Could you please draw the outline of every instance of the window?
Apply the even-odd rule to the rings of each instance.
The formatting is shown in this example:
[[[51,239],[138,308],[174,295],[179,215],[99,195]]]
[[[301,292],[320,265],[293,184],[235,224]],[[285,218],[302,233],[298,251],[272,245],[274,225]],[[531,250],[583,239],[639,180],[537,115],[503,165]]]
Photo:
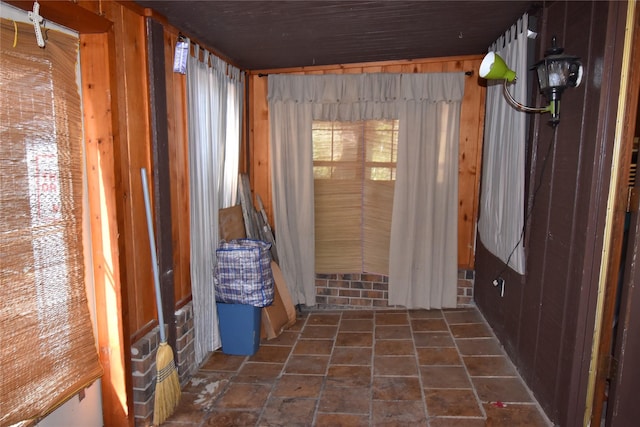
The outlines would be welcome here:
[[[312,129],[313,147],[316,259],[316,273],[346,273],[365,272],[388,274],[388,258],[394,183],[396,174],[398,135],[398,120],[370,120],[353,122],[338,122],[314,121]]]
[[[17,48],[12,48],[15,26],[9,21],[2,19],[0,37],[0,176],[0,340],[4,344],[0,350],[0,363],[5,369],[0,381],[0,425],[6,425],[41,416],[96,379],[101,373],[89,313],[85,287],[82,226],[83,180],[82,143],[80,100],[75,82],[78,38],[49,30],[47,49],[40,49],[35,44],[32,25],[19,23]]]

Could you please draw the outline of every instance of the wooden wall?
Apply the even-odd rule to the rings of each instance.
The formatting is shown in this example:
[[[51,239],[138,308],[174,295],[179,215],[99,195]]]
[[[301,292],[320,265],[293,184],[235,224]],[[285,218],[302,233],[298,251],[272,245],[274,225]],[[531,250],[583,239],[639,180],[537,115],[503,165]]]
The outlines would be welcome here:
[[[84,115],[85,144],[92,239],[92,252],[97,305],[98,341],[100,359],[105,371],[102,381],[103,416],[105,425],[133,425],[133,411],[130,360],[130,345],[157,324],[156,308],[151,261],[139,169],[145,167],[149,172],[153,171],[145,16],[152,13],[130,2],[81,0],[76,2],[64,1],[40,2],[40,13],[48,20],[59,23],[80,33],[80,54]],[[173,52],[177,31],[165,24],[168,116],[166,123],[169,129],[171,165],[171,188],[173,225],[172,230],[159,230],[155,232],[171,232],[173,237],[175,286],[174,291],[177,304],[183,304],[190,299],[189,247],[188,174],[186,151],[186,118],[184,76],[174,74],[171,70]],[[28,11],[33,7],[33,1],[8,0],[9,3]]]
[[[475,228],[478,205],[479,177],[481,163],[484,114],[485,87],[480,84],[477,73],[482,56],[469,56],[465,57],[438,58],[430,59],[296,68],[292,69],[266,70],[252,72],[248,79],[249,90],[249,165],[248,170],[253,191],[260,196],[265,205],[265,210],[273,224],[272,210],[269,135],[269,120],[267,98],[268,77],[259,76],[269,73],[314,74],[381,73],[417,73],[471,71],[471,75],[466,76],[465,92],[462,105],[460,123],[458,239],[458,264],[460,268],[473,269],[475,257]]]
[[[174,269],[174,280],[176,309],[191,299],[190,263],[190,232],[188,142],[186,90],[186,76],[178,73],[173,72],[173,58],[178,35],[177,30],[165,24],[164,42],[165,46],[165,62],[167,82],[167,125],[169,136],[171,196],[171,203]]]
[[[626,12],[626,2],[587,2],[557,1],[544,8],[536,58],[541,58],[555,34],[567,54],[579,56],[584,66],[583,85],[563,93],[561,120],[555,131],[547,125],[545,116],[537,116],[530,144],[529,196],[535,198],[525,235],[526,275],[519,276],[488,252],[478,238],[475,290],[476,302],[547,414],[558,426],[575,427],[583,425],[597,294],[604,238],[604,227],[618,97],[621,56],[620,33],[624,33],[624,20],[620,21],[621,12]],[[492,283],[497,274],[502,274],[506,284],[503,299]]]
[[[127,274],[128,296],[129,329],[132,336],[156,317],[155,298],[150,267],[151,262],[140,175],[140,168],[152,169],[151,160],[149,110],[145,21],[143,16],[114,2],[104,3],[106,17],[114,23],[114,32],[116,55],[115,68],[119,104],[118,115],[118,131],[120,143],[118,169],[121,186],[120,191],[124,201],[124,228],[121,232],[124,245],[123,259]]]

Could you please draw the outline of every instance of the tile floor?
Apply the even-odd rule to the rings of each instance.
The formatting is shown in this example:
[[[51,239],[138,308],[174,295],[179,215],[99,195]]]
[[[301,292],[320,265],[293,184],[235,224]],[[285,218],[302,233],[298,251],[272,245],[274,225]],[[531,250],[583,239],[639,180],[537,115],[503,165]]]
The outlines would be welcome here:
[[[300,314],[297,324],[272,341],[263,341],[254,356],[229,356],[219,351],[212,353],[184,389],[180,406],[164,426],[400,426],[461,427],[494,426],[506,427],[551,425],[522,381],[480,313],[474,308],[454,310],[313,311]]]

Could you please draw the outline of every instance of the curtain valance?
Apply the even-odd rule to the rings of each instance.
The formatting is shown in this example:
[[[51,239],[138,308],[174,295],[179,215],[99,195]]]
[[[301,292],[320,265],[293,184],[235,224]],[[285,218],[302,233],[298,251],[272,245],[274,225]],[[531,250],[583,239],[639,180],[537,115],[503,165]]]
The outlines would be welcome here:
[[[397,110],[408,102],[434,103],[439,102],[461,102],[464,92],[464,75],[460,73],[396,74],[376,73],[352,75],[269,75],[269,102],[311,104],[313,118],[319,120],[341,120],[348,121],[397,118],[399,114]]]

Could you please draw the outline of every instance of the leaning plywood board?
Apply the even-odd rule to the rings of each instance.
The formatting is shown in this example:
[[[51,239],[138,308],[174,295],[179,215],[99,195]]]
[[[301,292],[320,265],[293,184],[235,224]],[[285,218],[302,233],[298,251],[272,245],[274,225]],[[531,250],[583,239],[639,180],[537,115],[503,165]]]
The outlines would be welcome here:
[[[280,269],[277,263],[272,261],[271,264],[272,272],[274,279],[276,290],[278,291],[287,315],[288,321],[288,326],[286,327],[293,325],[296,321],[296,310],[291,298],[286,282]]]
[[[227,241],[244,238],[246,237],[245,227],[243,217],[242,207],[238,205],[227,208],[219,209],[219,223],[220,239]]]
[[[246,236],[251,239],[258,239],[260,238],[257,224],[255,218],[255,209],[253,205],[252,196],[248,174],[240,174],[239,177],[238,188],[238,192],[240,200],[246,232]]]
[[[261,239],[272,244],[271,249],[270,248],[273,261],[279,262],[276,245],[275,239],[271,228],[266,215],[260,195],[256,195],[257,203],[258,206],[256,210],[257,212],[257,222],[260,229],[259,231],[261,236]]]

